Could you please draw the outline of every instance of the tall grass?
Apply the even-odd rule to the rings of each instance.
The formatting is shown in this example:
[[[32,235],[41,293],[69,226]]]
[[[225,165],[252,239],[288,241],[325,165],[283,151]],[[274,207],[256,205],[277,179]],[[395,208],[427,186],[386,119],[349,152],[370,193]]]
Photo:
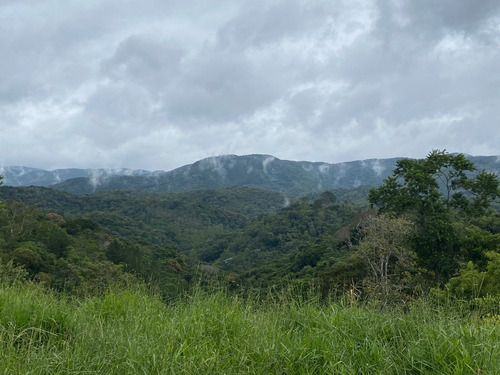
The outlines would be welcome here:
[[[290,294],[264,300],[250,297],[244,299],[221,292],[208,293],[200,291],[181,301],[166,305],[158,298],[140,289],[110,291],[103,296],[77,300],[57,297],[33,284],[0,287],[0,373],[9,374],[500,374],[500,325],[494,320],[486,320],[452,309],[438,310],[426,303],[415,304],[408,311],[384,310],[362,306],[344,306],[333,303],[323,305],[315,301],[298,301]]]

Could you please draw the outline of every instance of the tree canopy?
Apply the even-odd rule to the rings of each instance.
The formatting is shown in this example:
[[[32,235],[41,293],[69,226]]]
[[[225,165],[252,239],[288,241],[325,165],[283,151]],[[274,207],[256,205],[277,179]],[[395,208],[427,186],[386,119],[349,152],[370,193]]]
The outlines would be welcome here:
[[[482,171],[475,173],[476,169],[473,163],[462,154],[451,154],[444,151],[434,150],[424,159],[400,159],[397,164],[392,176],[385,180],[382,186],[369,190],[369,202],[373,205],[378,205],[381,211],[398,214],[411,213],[418,215],[428,215],[434,213],[457,210],[464,214],[478,216],[488,208],[491,202],[500,196],[499,189],[499,182],[495,174]]]
[[[386,179],[380,187],[371,189],[368,198],[371,206],[378,206],[380,211],[396,216],[404,216],[414,221],[417,229],[413,239],[413,245],[422,266],[435,273],[438,279],[446,280],[456,271],[460,247],[458,243],[454,223],[478,217],[486,212],[492,201],[500,197],[499,182],[495,174],[484,171],[477,171],[473,163],[462,154],[451,154],[444,151],[434,150],[424,159],[402,159],[398,161],[392,176]]]

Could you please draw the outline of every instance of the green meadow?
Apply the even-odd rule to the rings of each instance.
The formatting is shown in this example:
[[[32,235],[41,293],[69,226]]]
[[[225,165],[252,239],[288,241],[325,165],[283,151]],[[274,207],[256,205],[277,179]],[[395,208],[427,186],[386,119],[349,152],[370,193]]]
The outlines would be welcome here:
[[[17,285],[3,285],[0,289],[0,374],[292,374],[500,374],[500,321],[495,314],[470,313],[467,309],[419,301],[405,307],[384,308],[374,305],[351,305],[339,302],[321,302],[315,299],[293,298],[292,291],[273,296],[243,298],[220,291],[206,292],[198,290],[175,302],[166,303],[143,288],[110,290],[102,295],[85,298],[59,296],[35,284],[26,283]]]

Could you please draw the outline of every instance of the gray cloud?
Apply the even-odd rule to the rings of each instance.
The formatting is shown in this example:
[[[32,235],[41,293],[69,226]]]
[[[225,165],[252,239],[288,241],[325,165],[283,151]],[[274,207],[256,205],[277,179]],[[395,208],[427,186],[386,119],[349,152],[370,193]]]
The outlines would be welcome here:
[[[21,0],[4,0],[0,6],[0,148],[4,151],[0,163],[44,167],[127,167],[151,169],[171,169],[207,156],[229,153],[266,153],[283,158],[332,162],[375,157],[424,156],[432,147],[477,154],[500,154],[497,121],[499,117],[500,79],[495,73],[500,57],[500,2],[461,0],[407,2],[372,0],[194,1],[184,5],[177,1],[147,0],[65,2]]]
[[[185,53],[179,45],[175,42],[158,40],[154,35],[132,35],[119,44],[112,57],[101,62],[101,69],[103,74],[113,80],[118,81],[130,81],[156,91],[161,92],[162,88],[168,85],[179,73],[179,64]]]
[[[333,9],[322,2],[312,2],[304,4],[290,0],[272,4],[267,7],[261,3],[254,3],[242,9],[239,14],[220,28],[217,34],[217,42],[220,47],[234,49],[257,48],[271,44],[279,43],[285,40],[307,37],[309,33],[313,33],[323,22],[334,14]]]

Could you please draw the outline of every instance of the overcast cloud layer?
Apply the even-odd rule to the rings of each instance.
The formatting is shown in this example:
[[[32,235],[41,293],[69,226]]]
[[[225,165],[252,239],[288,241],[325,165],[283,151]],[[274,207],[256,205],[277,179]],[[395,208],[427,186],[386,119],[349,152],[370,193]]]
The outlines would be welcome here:
[[[500,154],[500,0],[421,0],[417,1],[379,0],[278,1],[196,0],[184,2],[169,0],[1,0],[0,11],[0,165],[22,165],[50,169],[64,167],[122,167],[169,170],[211,155],[265,153],[284,159],[331,162],[399,156],[422,157],[435,148],[478,155]]]

